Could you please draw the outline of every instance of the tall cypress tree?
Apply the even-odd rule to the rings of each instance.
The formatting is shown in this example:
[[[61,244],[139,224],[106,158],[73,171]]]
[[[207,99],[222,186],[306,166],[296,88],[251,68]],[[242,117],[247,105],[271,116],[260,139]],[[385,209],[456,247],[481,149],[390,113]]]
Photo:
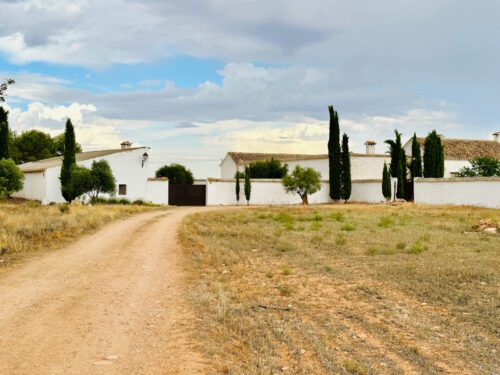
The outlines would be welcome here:
[[[341,157],[342,165],[341,163],[342,168],[341,172],[342,194],[342,198],[347,202],[351,195],[351,189],[352,191],[351,182],[351,172],[350,163],[349,144],[348,146],[349,139],[346,133],[343,134],[342,143]]]
[[[244,191],[245,197],[247,201],[247,205],[249,205],[249,202],[251,194],[251,189],[250,172],[248,167],[249,166],[245,167],[245,172]]]
[[[440,137],[434,129],[426,138],[424,149],[424,177],[429,178],[442,178],[444,175],[444,151]]]
[[[405,179],[404,174],[406,171],[406,158],[403,151],[402,147],[401,138],[401,134],[395,129],[395,140],[386,140],[385,143],[389,144],[391,157],[390,169],[390,173],[392,177],[398,179],[398,184],[396,194],[397,198],[402,199],[404,198],[404,183]],[[402,159],[404,156],[404,165]],[[405,170],[403,172],[403,165]]]
[[[412,150],[411,173],[411,177],[413,181],[416,177],[422,177],[422,165],[421,148],[419,143],[417,139],[416,133],[415,132],[413,137],[412,144]]]
[[[9,137],[8,116],[8,111],[5,111],[3,107],[0,106],[0,159],[7,159],[10,157],[9,150]]]
[[[69,117],[66,123],[65,134],[65,147],[64,151],[60,177],[61,185],[61,191],[64,198],[67,202],[72,202],[70,201],[74,199],[70,190],[71,178],[71,167],[76,165],[76,161],[75,150],[76,145],[74,129]]]
[[[236,185],[235,190],[237,202],[238,205],[240,198],[240,174],[238,170],[236,173]]]
[[[384,161],[384,165],[382,179],[382,190],[383,196],[387,199],[385,200],[390,200],[392,195],[391,182],[391,177],[389,171],[385,162]]]
[[[338,115],[331,104],[329,107],[330,123],[328,147],[329,163],[329,173],[330,195],[331,199],[338,201],[341,197],[341,161],[340,138]]]

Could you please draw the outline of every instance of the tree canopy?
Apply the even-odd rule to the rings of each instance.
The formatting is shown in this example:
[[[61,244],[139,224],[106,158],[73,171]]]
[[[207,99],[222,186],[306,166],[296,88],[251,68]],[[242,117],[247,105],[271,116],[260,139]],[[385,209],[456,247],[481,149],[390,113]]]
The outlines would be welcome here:
[[[396,194],[397,198],[404,199],[404,184],[406,180],[406,158],[403,148],[402,150],[401,136],[402,134],[395,130],[395,140],[388,139],[384,142],[389,145],[389,151],[391,156],[391,160],[389,169],[390,173],[393,178],[397,178],[397,189]]]
[[[249,171],[251,178],[276,179],[280,179],[286,175],[288,171],[288,164],[283,164],[278,160],[271,158],[271,160],[259,161],[252,163],[248,165]]]
[[[308,196],[313,194],[321,189],[321,174],[312,168],[303,168],[298,165],[297,164],[292,173],[282,178],[282,183],[286,192],[293,192],[298,194],[301,198],[303,204],[308,204]]]
[[[417,177],[422,177],[422,166],[421,147],[419,142],[418,142],[416,134],[414,134],[412,141],[412,147],[411,170],[411,174],[412,180]]]
[[[500,176],[500,160],[494,158],[486,157],[480,157],[470,161],[471,167],[464,167],[459,171],[458,176],[461,177],[485,177]]]
[[[385,162],[384,161],[384,165],[382,177],[382,190],[383,196],[387,199],[385,200],[390,200],[392,195],[391,182],[391,176],[389,171]]]
[[[157,178],[165,177],[169,179],[169,184],[193,184],[194,178],[192,172],[184,166],[180,164],[173,163],[173,164],[163,166],[158,169],[155,174]]]
[[[80,195],[74,195],[73,188],[71,181],[72,175],[72,167],[76,165],[75,146],[75,135],[73,126],[69,118],[66,123],[65,136],[65,151],[63,155],[63,159],[61,169],[60,179],[61,183],[61,192],[63,196],[67,202],[71,202],[74,198]]]
[[[100,193],[106,193],[112,195],[116,192],[116,182],[109,164],[106,160],[101,160],[97,161],[93,160],[90,170],[91,182],[91,189],[88,191],[91,198],[93,199],[97,199]]]
[[[338,114],[330,104],[329,109],[330,118],[328,147],[329,165],[329,173],[330,195],[331,199],[338,201],[341,197],[341,160],[340,137]]]
[[[0,200],[7,198],[13,193],[22,189],[23,187],[23,183],[24,175],[16,165],[12,159],[0,159]]]
[[[341,161],[341,195],[342,199],[346,202],[348,201],[351,195],[352,186],[351,179],[351,172],[350,161],[349,146],[348,144],[349,140],[348,135],[344,133],[342,138]]]
[[[2,83],[0,85],[0,102],[5,102],[5,99],[7,95],[5,93],[10,85],[14,84],[16,82],[12,79],[7,79]]]

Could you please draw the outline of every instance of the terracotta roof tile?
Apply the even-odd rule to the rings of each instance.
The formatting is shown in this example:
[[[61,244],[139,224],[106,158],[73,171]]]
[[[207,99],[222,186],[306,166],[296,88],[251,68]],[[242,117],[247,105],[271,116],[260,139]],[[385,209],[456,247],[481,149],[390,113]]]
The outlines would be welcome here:
[[[485,140],[452,139],[442,138],[441,140],[443,145],[445,160],[471,160],[478,157],[490,157],[500,159],[500,143],[495,141]],[[423,148],[425,143],[425,138],[419,136],[417,140]]]

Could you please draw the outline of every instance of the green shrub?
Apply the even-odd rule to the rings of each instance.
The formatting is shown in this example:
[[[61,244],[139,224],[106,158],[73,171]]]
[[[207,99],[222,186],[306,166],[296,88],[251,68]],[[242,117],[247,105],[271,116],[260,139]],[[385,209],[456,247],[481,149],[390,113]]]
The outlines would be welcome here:
[[[134,201],[133,200],[132,204],[141,206],[145,204],[145,202],[143,200],[139,199]]]
[[[120,198],[122,199],[119,199],[118,203],[122,205],[129,205],[130,203],[130,201],[129,200],[125,198]]]
[[[354,231],[356,228],[356,226],[352,224],[345,224],[340,228],[344,231]]]
[[[0,159],[0,200],[10,197],[11,194],[20,190],[23,188],[24,175],[16,165],[12,159]]]
[[[342,212],[335,212],[330,215],[330,217],[331,219],[338,222],[344,222],[344,216]]]
[[[409,249],[409,253],[412,254],[419,254],[428,249],[427,246],[423,245],[420,240],[417,240],[413,246]]]
[[[282,271],[283,269],[283,275],[287,276],[291,274],[291,270],[289,266],[283,266]]]
[[[392,223],[393,225],[393,220],[388,217],[382,217],[377,225],[382,228],[388,228]]]

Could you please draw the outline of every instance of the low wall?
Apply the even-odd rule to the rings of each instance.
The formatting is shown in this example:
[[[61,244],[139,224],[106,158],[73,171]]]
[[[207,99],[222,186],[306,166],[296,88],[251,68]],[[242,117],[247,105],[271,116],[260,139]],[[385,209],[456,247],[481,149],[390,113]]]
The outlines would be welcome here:
[[[147,181],[145,201],[150,202],[155,204],[168,205],[169,187],[169,182],[167,178],[149,178]]]
[[[286,193],[280,179],[252,179],[252,186],[250,203],[256,205],[284,205],[301,204],[302,202],[298,194]],[[206,185],[206,205],[236,205],[235,179],[208,179]],[[382,180],[356,180],[352,182],[352,190],[351,201],[371,203],[377,203],[385,201],[381,189]],[[320,190],[307,198],[310,204],[318,204],[331,203],[332,201],[329,196],[329,183],[326,181],[322,181]],[[240,196],[239,204],[246,204],[244,193],[244,181],[241,179]]]
[[[414,188],[414,201],[418,203],[434,204],[467,205],[491,208],[500,208],[500,178],[495,177],[489,178],[448,178],[444,179],[424,178],[419,178],[415,179]]]

